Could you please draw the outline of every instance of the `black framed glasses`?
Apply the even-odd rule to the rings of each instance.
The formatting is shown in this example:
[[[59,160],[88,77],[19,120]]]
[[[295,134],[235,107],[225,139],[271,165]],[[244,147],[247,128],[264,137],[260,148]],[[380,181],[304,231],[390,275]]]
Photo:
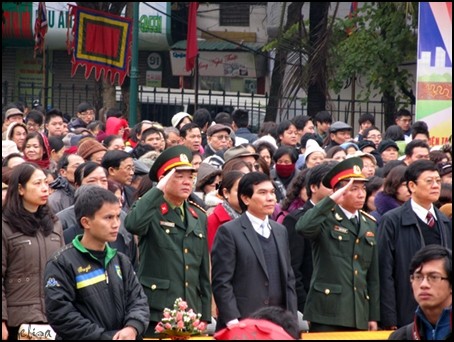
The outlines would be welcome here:
[[[442,275],[436,274],[431,274],[425,275],[417,273],[410,276],[410,281],[413,283],[421,284],[424,279],[427,279],[428,283],[432,284],[436,284],[441,282],[443,280],[447,280],[450,278],[444,277],[440,276]]]

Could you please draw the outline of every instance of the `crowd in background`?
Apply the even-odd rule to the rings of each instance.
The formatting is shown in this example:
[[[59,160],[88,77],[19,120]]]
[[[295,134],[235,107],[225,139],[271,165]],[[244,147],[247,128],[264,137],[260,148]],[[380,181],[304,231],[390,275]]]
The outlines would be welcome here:
[[[266,220],[273,221],[270,231],[286,228],[289,262],[293,276],[285,278],[274,291],[283,291],[286,281],[292,281],[295,292],[294,307],[305,316],[305,305],[317,291],[325,291],[325,298],[336,293],[332,288],[313,288],[314,276],[329,269],[343,266],[321,264],[312,260],[318,249],[304,228],[298,229],[307,213],[322,206],[338,189],[326,185],[322,179],[337,165],[347,159],[361,160],[361,174],[365,180],[362,213],[375,232],[369,242],[377,246],[377,274],[379,293],[378,329],[398,329],[412,322],[417,305],[412,292],[408,270],[412,258],[423,246],[433,244],[452,249],[452,145],[430,146],[430,132],[424,121],[412,122],[412,113],[402,108],[395,115],[395,124],[383,131],[375,126],[375,117],[369,113],[361,114],[357,133],[347,122],[334,121],[330,112],[322,111],[312,117],[301,115],[279,123],[263,122],[258,133],[250,132],[248,111],[238,109],[230,113],[221,112],[213,117],[207,109],[199,109],[192,113],[176,112],[168,128],[157,122],[143,120],[131,128],[121,109],[111,108],[98,115],[91,103],[81,102],[71,117],[54,108],[46,111],[38,106],[30,110],[20,103],[7,104],[2,110],[2,336],[16,336],[21,323],[47,323],[43,291],[45,266],[52,255],[84,232],[75,209],[76,199],[95,185],[114,193],[120,207],[118,237],[108,245],[126,255],[135,271],[141,276],[150,265],[150,259],[140,257],[147,253],[141,234],[146,234],[138,222],[148,215],[141,199],[163,200],[158,195],[170,196],[159,178],[151,178],[166,152],[179,145],[187,148],[192,167],[190,192],[186,198],[194,207],[184,205],[183,221],[188,228],[191,216],[206,218],[198,233],[217,264],[231,259],[229,253],[234,253],[224,226],[242,217],[251,203],[243,203],[239,193],[254,199],[253,194],[243,193],[239,185],[247,173],[263,173],[271,183],[275,203]],[[204,312],[204,322],[215,320],[223,309],[216,306],[222,297],[217,293],[213,302],[210,291],[210,316]],[[180,279],[167,284],[150,278],[148,284],[140,277],[141,285],[171,289]],[[335,316],[332,325],[349,329],[367,329],[367,324],[346,325]],[[199,297],[204,290],[198,279],[190,284]],[[427,218],[422,208],[427,208],[434,218]],[[333,245],[345,257],[349,252]],[[220,230],[224,243],[215,239]],[[160,320],[152,314],[150,321],[156,323]],[[254,284],[249,282],[244,288],[254,289]],[[248,258],[242,276],[246,278]],[[163,266],[169,265],[170,260],[161,260]],[[223,289],[216,277],[216,287]],[[274,265],[277,274],[282,266]],[[224,274],[216,268],[214,275]],[[248,248],[241,243],[235,248]],[[277,251],[271,248],[268,257]],[[230,322],[222,320],[223,328]],[[160,301],[145,291],[148,297]],[[231,318],[240,318],[236,312]],[[222,306],[229,301],[224,297]]]

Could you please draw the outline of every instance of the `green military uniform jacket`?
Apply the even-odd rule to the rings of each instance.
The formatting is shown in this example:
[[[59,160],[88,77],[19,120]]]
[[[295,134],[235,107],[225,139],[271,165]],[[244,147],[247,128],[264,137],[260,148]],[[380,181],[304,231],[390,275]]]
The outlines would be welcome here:
[[[131,208],[125,220],[125,226],[128,231],[139,236],[139,258],[138,277],[148,298],[151,321],[160,321],[163,315],[163,308],[172,308],[176,298],[182,297],[196,313],[202,313],[202,320],[211,321],[211,300],[212,296],[209,272],[209,257],[206,232],[207,222],[206,214],[194,203],[185,201],[184,206],[186,224],[165,199],[162,191],[156,188],[152,188],[139,200]]]
[[[378,251],[376,241],[376,224],[374,219],[366,213],[361,211],[359,219],[360,223],[359,231],[332,199],[328,197],[320,202],[299,219],[296,225],[296,230],[311,240],[314,268],[304,313],[304,319],[321,324],[342,326],[368,330],[368,321],[378,321],[380,317]]]

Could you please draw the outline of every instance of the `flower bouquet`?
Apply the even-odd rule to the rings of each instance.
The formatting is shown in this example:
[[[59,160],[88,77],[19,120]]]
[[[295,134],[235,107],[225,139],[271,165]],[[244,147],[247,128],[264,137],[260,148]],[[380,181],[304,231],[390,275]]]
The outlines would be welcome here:
[[[201,315],[200,313],[196,313],[191,309],[188,310],[188,304],[180,298],[176,298],[173,309],[165,308],[163,312],[163,317],[159,323],[155,326],[155,332],[160,334],[163,337],[168,337],[174,340],[183,339],[188,339],[190,336],[201,335],[206,328],[206,323],[200,321]]]

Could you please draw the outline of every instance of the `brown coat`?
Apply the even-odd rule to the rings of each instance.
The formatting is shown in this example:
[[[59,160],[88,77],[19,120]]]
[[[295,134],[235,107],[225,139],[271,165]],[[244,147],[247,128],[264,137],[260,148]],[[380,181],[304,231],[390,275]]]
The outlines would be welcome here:
[[[12,327],[18,327],[23,323],[29,323],[48,322],[45,313],[44,302],[43,279],[45,266],[49,257],[64,245],[63,232],[59,220],[55,225],[54,232],[46,237],[39,231],[36,236],[28,236],[10,226],[2,216],[2,321],[7,321],[7,326]]]

